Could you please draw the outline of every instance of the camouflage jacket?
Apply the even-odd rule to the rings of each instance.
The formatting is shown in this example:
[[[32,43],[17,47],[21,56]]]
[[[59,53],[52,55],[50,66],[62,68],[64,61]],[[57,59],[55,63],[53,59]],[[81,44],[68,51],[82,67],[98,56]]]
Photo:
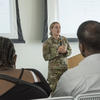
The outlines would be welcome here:
[[[55,39],[51,36],[52,37],[48,38],[49,39],[45,41],[43,45],[43,56],[46,61],[49,61],[49,68],[53,69],[57,69],[58,67],[58,69],[63,67],[67,67],[67,55],[68,57],[71,53],[71,48],[67,40],[64,36],[59,36],[61,37],[57,40]],[[58,52],[58,48],[61,44],[67,47],[67,52],[63,54],[59,53]]]

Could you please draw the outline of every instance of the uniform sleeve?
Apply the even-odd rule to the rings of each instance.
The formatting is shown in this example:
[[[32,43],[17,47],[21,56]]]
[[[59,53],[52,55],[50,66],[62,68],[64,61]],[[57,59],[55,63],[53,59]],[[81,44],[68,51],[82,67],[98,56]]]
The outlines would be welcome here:
[[[65,57],[66,55],[66,57],[71,55],[71,52],[72,50],[67,39],[65,37],[65,46],[67,47],[67,51],[64,55]]]
[[[55,49],[57,48],[52,48],[52,50],[50,50],[50,43],[49,42],[45,42],[43,45],[43,56],[46,61],[54,59],[54,58],[59,56],[59,54],[57,50]]]

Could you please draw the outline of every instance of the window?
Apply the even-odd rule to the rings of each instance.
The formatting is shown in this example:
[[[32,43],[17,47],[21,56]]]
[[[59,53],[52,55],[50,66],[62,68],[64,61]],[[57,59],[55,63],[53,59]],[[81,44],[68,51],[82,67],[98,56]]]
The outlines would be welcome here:
[[[76,36],[77,30],[78,28],[81,23],[87,20],[93,20],[100,21],[100,12],[99,14],[100,8],[100,1],[98,0],[57,0],[59,1],[58,5],[59,9],[58,14],[59,12],[59,20],[61,24],[62,28],[62,35],[63,35],[69,38],[77,38],[77,34]]]
[[[19,10],[18,5],[18,0],[0,0],[0,36],[9,37],[7,38],[13,39],[11,40],[18,43],[21,42],[25,42],[23,39],[21,27],[20,22]]]

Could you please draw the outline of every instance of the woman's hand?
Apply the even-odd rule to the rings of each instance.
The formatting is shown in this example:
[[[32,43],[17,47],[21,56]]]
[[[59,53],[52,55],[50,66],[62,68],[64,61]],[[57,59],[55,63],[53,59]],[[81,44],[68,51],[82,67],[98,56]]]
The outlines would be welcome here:
[[[67,47],[66,47],[63,45],[59,47],[58,50],[59,53],[66,53],[67,51]]]

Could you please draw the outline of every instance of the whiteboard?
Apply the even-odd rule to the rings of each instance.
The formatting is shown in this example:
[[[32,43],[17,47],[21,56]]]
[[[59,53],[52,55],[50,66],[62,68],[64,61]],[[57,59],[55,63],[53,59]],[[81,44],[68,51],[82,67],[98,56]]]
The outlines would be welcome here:
[[[67,37],[68,38],[77,38],[77,30],[80,24],[85,21],[87,20],[91,20],[100,21],[100,0],[58,0],[58,6],[59,10],[58,8],[59,17],[58,15],[61,26],[61,33],[62,35]]]

